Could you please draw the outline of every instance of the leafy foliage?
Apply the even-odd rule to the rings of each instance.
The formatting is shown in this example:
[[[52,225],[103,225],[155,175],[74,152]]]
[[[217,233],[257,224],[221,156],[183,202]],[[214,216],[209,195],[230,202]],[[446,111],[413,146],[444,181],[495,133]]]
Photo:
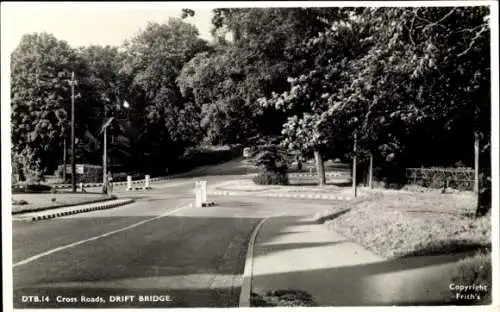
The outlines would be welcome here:
[[[76,109],[77,160],[100,163],[102,145],[99,131],[105,116],[116,116],[109,130],[111,159],[128,170],[160,172],[178,165],[187,148],[203,143],[259,145],[262,139],[280,136],[280,143],[268,143],[261,163],[267,172],[287,172],[281,164],[280,148],[298,156],[315,157],[318,172],[322,172],[323,158],[351,159],[355,154],[362,163],[370,154],[381,169],[381,179],[397,181],[404,167],[447,166],[461,161],[470,167],[473,161],[472,145],[476,136],[480,138],[482,181],[481,194],[488,195],[491,145],[490,104],[489,8],[485,6],[462,7],[274,8],[218,8],[213,11],[213,46],[199,38],[198,29],[185,21],[196,14],[192,9],[182,9],[180,18],[171,19],[164,24],[152,23],[119,48],[94,46],[76,49],[48,34],[25,35],[12,55],[11,78],[14,172],[21,178],[41,180],[44,173],[61,162],[63,138],[67,137],[70,96],[69,78],[73,70],[78,78]],[[132,105],[125,110],[121,105],[125,100]],[[357,150],[353,151],[355,133],[357,138]]]
[[[289,184],[288,176],[282,172],[264,171],[259,173],[254,177],[252,178],[253,182],[259,185],[285,185]]]
[[[376,153],[379,158],[401,167],[432,161],[442,161],[453,162],[465,155],[463,140],[457,133],[465,134],[469,139],[476,130],[488,137],[489,78],[487,7],[468,7],[464,8],[369,8],[343,15],[332,28],[307,41],[303,48],[313,59],[313,68],[294,78],[289,78],[290,90],[258,100],[262,106],[284,111],[288,116],[287,122],[283,125],[284,147],[304,153],[319,149],[324,155],[339,157],[352,156],[353,132],[358,133],[358,155],[362,161],[369,153]],[[431,144],[435,146],[442,144],[446,147],[429,152]]]
[[[279,146],[275,140],[267,143],[260,146],[256,157],[255,164],[263,169],[254,179],[254,183],[267,185],[272,184],[288,184],[288,177],[287,173],[288,167],[284,151]]]
[[[149,163],[159,166],[165,166],[166,162],[182,155],[184,148],[198,142],[201,134],[199,128],[200,119],[199,108],[191,101],[182,97],[175,81],[184,63],[188,61],[197,53],[208,49],[207,43],[198,38],[198,32],[195,27],[178,19],[171,19],[165,24],[150,23],[145,30],[124,45],[125,53],[121,71],[128,88],[126,96],[133,104],[133,112],[130,114],[136,117],[135,124],[143,133],[145,142],[154,142],[154,144],[144,144],[141,149],[150,156]]]
[[[69,87],[67,80],[70,76],[75,55],[73,51],[66,42],[57,40],[54,36],[44,33],[23,36],[19,45],[11,55],[11,103],[12,113],[11,117],[13,150],[14,157],[25,170],[34,172],[38,179],[49,167],[54,165],[54,159],[53,155],[57,148],[67,126],[68,113],[67,106],[69,102]]]

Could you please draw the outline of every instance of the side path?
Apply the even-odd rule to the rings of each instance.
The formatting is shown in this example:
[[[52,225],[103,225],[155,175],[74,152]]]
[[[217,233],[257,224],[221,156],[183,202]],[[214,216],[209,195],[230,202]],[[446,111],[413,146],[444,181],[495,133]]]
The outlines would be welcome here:
[[[343,306],[412,305],[443,305],[452,302],[456,294],[450,290],[450,285],[452,270],[459,259],[464,258],[466,254],[441,255],[437,256],[419,256],[400,259],[387,260],[348,240],[319,222],[316,218],[284,217],[277,217],[266,220],[260,228],[254,242],[252,259],[247,259],[247,265],[251,265],[250,292],[241,295],[240,306]]]

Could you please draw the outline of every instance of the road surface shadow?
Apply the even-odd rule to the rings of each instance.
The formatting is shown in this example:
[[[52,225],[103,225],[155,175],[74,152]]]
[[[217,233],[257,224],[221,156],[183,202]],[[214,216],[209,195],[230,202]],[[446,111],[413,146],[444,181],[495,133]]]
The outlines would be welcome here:
[[[297,243],[275,244],[260,244],[258,248],[258,256],[264,256],[275,252],[279,252],[289,250],[303,249],[310,248],[328,246],[332,246],[348,242],[345,240],[341,241],[331,242],[325,242],[303,243]]]
[[[449,254],[464,253],[474,254],[479,251],[486,252],[491,252],[491,244],[483,244],[472,241],[464,240],[453,239],[453,240],[440,241],[436,241],[432,242],[426,246],[408,253],[403,254],[398,257],[405,258],[418,256],[447,255]]]
[[[347,213],[352,210],[352,208],[348,208],[328,215],[323,216],[317,219],[316,222],[317,224],[321,224],[327,222],[325,221],[330,221],[335,219]]]

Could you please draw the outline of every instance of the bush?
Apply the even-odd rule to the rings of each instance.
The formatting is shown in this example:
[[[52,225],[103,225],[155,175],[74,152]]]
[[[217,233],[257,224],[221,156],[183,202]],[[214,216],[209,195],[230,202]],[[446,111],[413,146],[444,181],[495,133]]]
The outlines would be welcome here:
[[[282,149],[278,148],[277,144],[269,143],[270,144],[263,145],[259,147],[259,152],[256,158],[256,165],[262,167],[264,171],[274,172],[281,173],[286,173],[288,169],[286,157],[286,153]]]
[[[262,168],[262,172],[252,179],[256,184],[265,185],[285,185],[289,183],[288,178],[288,168],[286,159],[284,151],[278,148],[277,144],[270,143],[261,146],[258,154],[256,158],[256,164]]]
[[[12,205],[26,205],[30,203],[28,202],[27,201],[22,199],[20,200],[14,200],[13,198],[12,203]]]
[[[477,217],[486,215],[491,209],[492,192],[491,178],[491,174],[488,172],[481,172],[479,178],[479,190],[477,208],[476,213]]]
[[[457,285],[463,285],[467,286],[478,285],[486,286],[486,290],[482,289],[474,290],[471,289],[460,292],[462,295],[469,296],[476,296],[477,300],[458,300],[458,303],[485,305],[491,304],[492,300],[492,272],[491,253],[487,253],[479,252],[473,256],[464,259],[458,262],[457,266],[453,272],[453,277],[451,282]],[[453,298],[457,295],[453,294]]]
[[[52,191],[52,186],[43,184],[33,184],[27,183],[29,184],[22,183],[24,184],[17,184],[12,187],[12,193],[48,193]]]
[[[288,176],[287,173],[279,172],[265,171],[258,174],[258,175],[253,178],[254,183],[261,185],[285,185],[289,184]]]
[[[378,168],[374,168],[373,174],[375,179],[384,183],[385,188],[394,189],[399,189],[403,187],[406,183],[406,170],[400,167],[395,164],[389,163],[384,163]]]

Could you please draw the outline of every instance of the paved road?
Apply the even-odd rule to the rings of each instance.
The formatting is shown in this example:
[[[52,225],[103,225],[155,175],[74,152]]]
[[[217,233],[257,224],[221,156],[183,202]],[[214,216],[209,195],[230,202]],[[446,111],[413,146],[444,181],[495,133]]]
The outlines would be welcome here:
[[[185,206],[193,202],[193,181],[191,177],[171,181],[151,191],[134,193],[138,202],[127,206],[38,222],[13,222],[13,264],[14,308],[58,307],[63,308],[83,307],[94,308],[156,307],[237,307],[248,240],[253,229],[262,218],[283,213],[291,215],[311,214],[326,208],[323,204],[308,204],[303,201],[244,198],[214,198],[218,205],[210,208],[195,208]],[[221,181],[232,176],[207,176],[208,182]],[[42,302],[29,302],[37,299]]]

